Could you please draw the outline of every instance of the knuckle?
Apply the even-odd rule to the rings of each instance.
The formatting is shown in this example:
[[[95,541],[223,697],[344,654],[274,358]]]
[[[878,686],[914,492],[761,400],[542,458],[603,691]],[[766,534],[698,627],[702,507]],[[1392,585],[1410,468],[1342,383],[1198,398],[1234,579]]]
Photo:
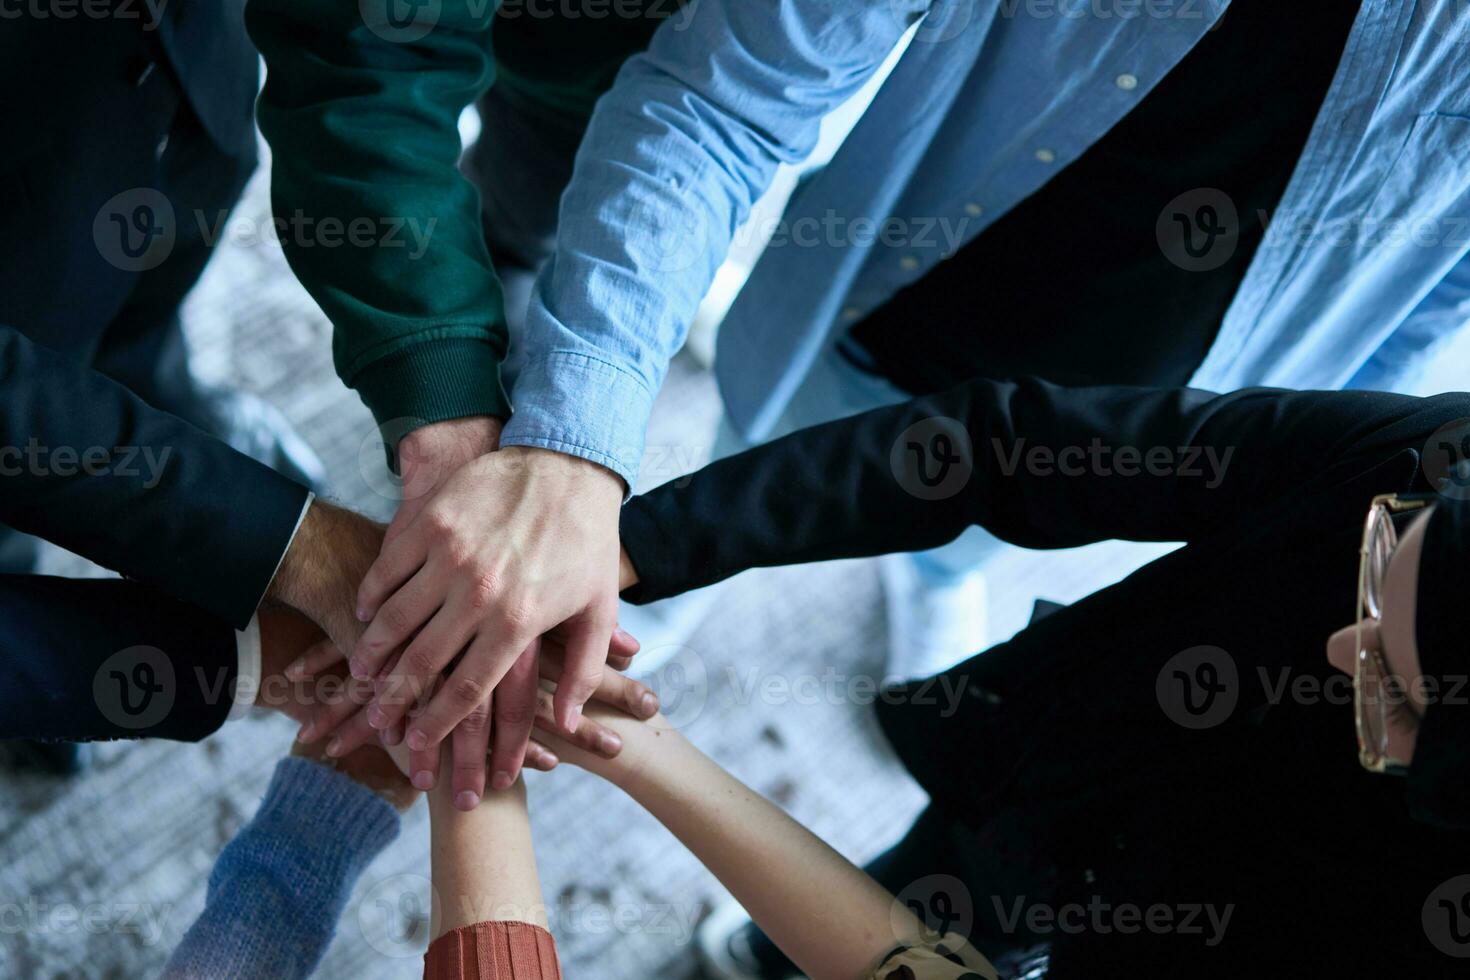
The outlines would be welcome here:
[[[535,632],[536,604],[532,598],[523,594],[518,594],[507,599],[501,606],[500,621],[502,629],[510,635],[517,636],[529,635]]]
[[[442,540],[453,538],[456,530],[456,523],[453,517],[445,508],[430,506],[421,511],[420,519],[424,524],[426,531],[431,538]]]
[[[482,571],[471,576],[467,589],[467,602],[474,610],[483,611],[493,606],[497,599],[500,591],[498,578],[490,572]]]
[[[438,659],[434,652],[426,645],[416,645],[407,650],[402,659],[403,666],[413,675],[428,675],[436,672],[439,667]]]
[[[486,711],[477,709],[461,720],[458,727],[464,734],[473,736],[478,735],[487,730],[489,718]]]
[[[485,685],[475,678],[469,677],[457,677],[450,680],[447,686],[447,692],[454,701],[464,705],[477,705],[483,700],[485,692]]]
[[[636,714],[642,708],[642,700],[648,690],[640,684],[630,681],[622,686],[622,700],[626,708],[632,713]]]
[[[497,700],[496,715],[497,721],[505,725],[518,728],[528,726],[534,718],[535,713],[534,702],[518,701],[503,701]]]
[[[412,630],[416,625],[405,606],[397,601],[383,607],[380,614],[385,624],[394,634],[401,635],[405,634]],[[377,641],[377,646],[385,645],[385,639],[380,637]]]

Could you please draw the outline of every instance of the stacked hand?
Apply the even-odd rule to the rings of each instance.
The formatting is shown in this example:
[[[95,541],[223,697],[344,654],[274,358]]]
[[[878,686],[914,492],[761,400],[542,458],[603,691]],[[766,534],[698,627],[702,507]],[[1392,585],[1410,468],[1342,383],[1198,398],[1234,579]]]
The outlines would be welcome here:
[[[456,804],[472,808],[485,792],[487,749],[495,789],[513,785],[526,758],[533,723],[552,724],[569,739],[590,732],[610,746],[608,733],[582,724],[582,707],[599,691],[605,664],[623,667],[636,650],[636,641],[615,627],[620,564],[617,527],[623,484],[611,471],[576,457],[522,446],[498,449],[500,422],[478,417],[439,423],[412,432],[399,446],[405,499],[386,533],[377,525],[328,505],[314,504],[271,592],[321,625],[332,641],[315,648],[295,673],[316,674],[348,652],[357,694],[317,707],[301,734],[308,741],[329,736],[340,751],[349,752],[377,732],[385,745],[407,740],[418,786],[433,786],[442,741],[451,740]],[[557,681],[549,718],[535,723],[539,679]]]

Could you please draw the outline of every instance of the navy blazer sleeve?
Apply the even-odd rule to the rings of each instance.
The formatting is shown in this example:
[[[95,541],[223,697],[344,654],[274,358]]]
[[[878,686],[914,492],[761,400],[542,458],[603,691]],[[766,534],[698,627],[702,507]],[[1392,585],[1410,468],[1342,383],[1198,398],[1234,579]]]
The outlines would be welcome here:
[[[1378,454],[1420,445],[1437,426],[1470,415],[1470,395],[1450,394],[1428,399],[1378,392],[1302,392],[1255,388],[1224,395],[1183,388],[1100,387],[1066,388],[1030,378],[1012,381],[976,380],[937,394],[813,427],[713,464],[629,501],[621,517],[622,538],[641,580],[623,596],[643,603],[721,580],[749,568],[928,549],[951,540],[972,524],[1025,548],[1062,548],[1115,538],[1140,541],[1196,541],[1262,503],[1341,478]]]
[[[0,327],[0,522],[51,541],[98,564],[207,610],[239,629],[246,625],[260,602],[291,539],[309,493],[304,488],[175,417],[151,407],[122,386],[70,358],[36,344],[10,328]]]
[[[200,740],[220,728],[231,710],[238,668],[237,633],[222,619],[142,585],[117,579],[87,580],[5,575],[0,576],[0,713],[0,738],[84,740],[153,737],[185,741]]]

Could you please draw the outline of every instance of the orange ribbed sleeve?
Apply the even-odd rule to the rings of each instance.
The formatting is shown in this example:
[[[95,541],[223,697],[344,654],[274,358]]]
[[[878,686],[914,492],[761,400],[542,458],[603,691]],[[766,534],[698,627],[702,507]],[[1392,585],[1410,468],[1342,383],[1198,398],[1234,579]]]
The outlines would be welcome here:
[[[456,929],[443,935],[431,943],[425,955],[424,980],[562,980],[553,936],[543,928],[522,922],[487,921]]]

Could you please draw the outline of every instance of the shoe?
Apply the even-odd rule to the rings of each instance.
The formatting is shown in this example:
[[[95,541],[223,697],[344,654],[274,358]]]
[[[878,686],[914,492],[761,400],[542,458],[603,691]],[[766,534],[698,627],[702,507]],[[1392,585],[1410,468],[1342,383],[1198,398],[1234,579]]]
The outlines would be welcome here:
[[[220,439],[238,451],[270,467],[285,476],[318,492],[325,487],[325,469],[320,459],[277,409],[259,397],[242,392],[219,388],[203,388],[187,409],[175,413]]]
[[[985,649],[988,640],[987,587],[983,572],[973,571],[959,575],[926,574],[920,563],[907,553],[880,557],[879,570],[884,592],[888,626],[889,661],[887,666],[889,677],[903,680],[932,677]]]
[[[0,768],[13,772],[26,772],[65,777],[77,775],[88,767],[92,757],[91,748],[87,743],[75,742],[10,740],[0,742]]]
[[[743,908],[732,899],[720,906],[702,922],[697,931],[697,954],[703,976],[708,980],[807,980],[788,960],[765,939]],[[765,956],[759,955],[764,946]]]

